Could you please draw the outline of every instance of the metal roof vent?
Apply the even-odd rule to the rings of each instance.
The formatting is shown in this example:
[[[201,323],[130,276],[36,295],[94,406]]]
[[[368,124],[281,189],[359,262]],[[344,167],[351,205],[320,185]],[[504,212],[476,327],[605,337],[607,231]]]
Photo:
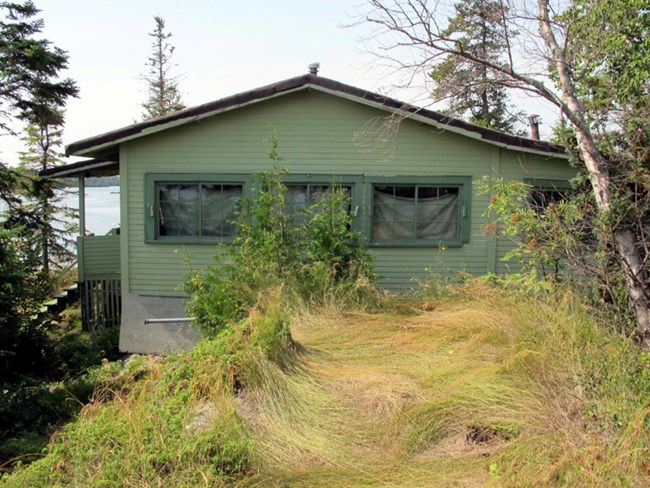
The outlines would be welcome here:
[[[309,63],[308,69],[309,67],[309,74],[317,76],[320,67],[320,63],[319,62],[315,62],[310,64]]]

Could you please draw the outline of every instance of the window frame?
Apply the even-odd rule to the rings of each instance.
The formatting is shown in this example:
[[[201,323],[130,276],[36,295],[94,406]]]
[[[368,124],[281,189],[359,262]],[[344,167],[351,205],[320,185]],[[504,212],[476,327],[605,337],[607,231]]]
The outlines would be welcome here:
[[[145,244],[207,244],[228,243],[233,242],[233,238],[193,236],[163,236],[159,235],[160,224],[158,211],[159,201],[158,183],[174,184],[242,184],[242,199],[252,198],[254,185],[254,174],[231,173],[146,173],[144,177],[145,193],[144,212]],[[360,211],[363,207],[363,175],[313,174],[290,174],[282,176],[281,180],[285,186],[297,185],[328,185],[337,184],[351,187],[351,204],[354,215],[352,226],[353,230],[361,231]]]
[[[388,247],[422,247],[426,248],[437,247],[460,247],[470,242],[471,214],[472,182],[472,176],[414,176],[406,176],[366,177],[364,181],[365,191],[365,206],[366,210],[365,221],[368,246],[377,248]],[[460,208],[458,226],[458,239],[440,239],[436,240],[430,239],[398,239],[375,241],[372,237],[374,205],[374,186],[412,186],[417,187],[421,186],[454,187],[459,189]]]
[[[251,176],[244,174],[221,174],[199,173],[146,173],[145,178],[145,203],[144,208],[145,230],[145,243],[152,244],[211,244],[232,242],[234,238],[213,236],[160,236],[160,230],[159,201],[158,184],[203,184],[226,185],[242,185],[242,198],[246,198],[250,194]]]
[[[329,185],[336,184],[342,186],[351,186],[351,191],[350,195],[352,212],[353,216],[352,221],[352,230],[361,231],[361,220],[360,217],[363,206],[363,175],[317,174],[289,174],[282,177],[283,184],[287,187],[291,186],[312,185]]]

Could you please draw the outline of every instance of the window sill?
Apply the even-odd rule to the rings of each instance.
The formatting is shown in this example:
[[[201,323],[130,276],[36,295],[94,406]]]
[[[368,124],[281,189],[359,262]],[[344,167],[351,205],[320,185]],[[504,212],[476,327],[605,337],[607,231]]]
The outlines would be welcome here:
[[[461,248],[465,243],[457,241],[444,242],[438,241],[426,241],[422,242],[412,241],[388,241],[386,242],[372,242],[368,243],[368,248],[439,248]]]
[[[193,245],[208,245],[229,244],[233,242],[235,238],[202,238],[180,237],[173,237],[171,238],[145,239],[145,244],[180,245],[178,244]]]

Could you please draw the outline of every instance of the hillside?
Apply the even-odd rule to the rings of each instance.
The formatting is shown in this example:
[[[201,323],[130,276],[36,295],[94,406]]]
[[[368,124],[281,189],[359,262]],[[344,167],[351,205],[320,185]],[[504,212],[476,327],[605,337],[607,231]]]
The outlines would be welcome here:
[[[202,342],[193,352],[161,358],[135,358],[83,411],[79,419],[55,436],[46,457],[4,479],[4,486],[363,486],[402,487],[445,486],[647,486],[649,482],[649,380],[647,359],[621,337],[607,332],[589,318],[589,311],[568,297],[545,303],[472,283],[428,300],[386,299],[376,312],[327,310],[287,316],[272,299],[256,308],[242,326],[215,340]],[[290,323],[291,340],[281,325]]]

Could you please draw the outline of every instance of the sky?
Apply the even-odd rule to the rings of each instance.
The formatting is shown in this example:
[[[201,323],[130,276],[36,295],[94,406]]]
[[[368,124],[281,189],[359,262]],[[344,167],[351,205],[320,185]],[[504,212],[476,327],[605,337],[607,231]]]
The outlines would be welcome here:
[[[178,77],[184,103],[188,106],[197,105],[250,89],[306,73],[311,62],[321,62],[320,75],[357,87],[390,95],[401,100],[420,105],[428,103],[422,80],[415,79],[410,90],[394,88],[402,83],[406,75],[381,66],[376,57],[369,53],[373,48],[369,25],[348,26],[358,20],[363,8],[363,0],[42,0],[34,0],[45,23],[42,36],[69,54],[69,69],[61,74],[75,80],[80,91],[79,98],[70,100],[67,106],[64,145],[142,120],[142,104],[147,98],[146,85],[142,78],[146,73],[146,59],[152,53],[150,32],[154,29],[154,16],[161,16],[166,21],[166,30],[172,33],[174,72]],[[0,159],[15,165],[22,143],[15,138],[3,135],[0,139]],[[521,100],[522,107],[542,114],[543,122],[552,123],[553,115],[530,100]],[[549,134],[542,125],[542,136]]]

